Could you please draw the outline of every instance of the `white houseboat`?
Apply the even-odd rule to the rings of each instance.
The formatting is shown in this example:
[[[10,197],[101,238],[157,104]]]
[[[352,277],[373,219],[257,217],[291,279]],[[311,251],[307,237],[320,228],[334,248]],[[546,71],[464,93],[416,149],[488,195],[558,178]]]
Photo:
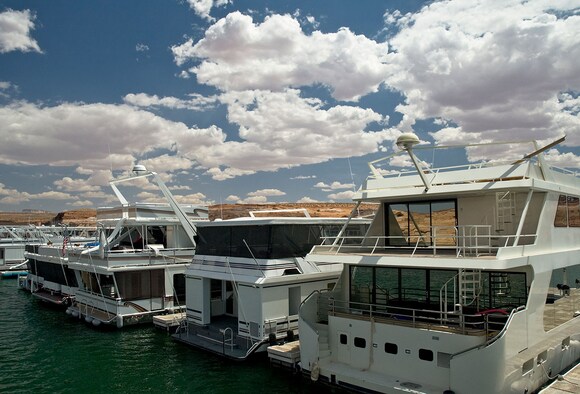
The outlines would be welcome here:
[[[370,165],[372,173],[353,198],[359,202],[376,202],[381,205],[368,233],[353,246],[353,239],[346,236],[331,245],[316,246],[306,258],[313,264],[343,263],[342,275],[333,291],[315,293],[305,301],[299,311],[301,369],[314,380],[359,391],[389,393],[532,393],[580,359],[580,241],[580,180],[577,173],[548,166],[541,153],[563,139],[540,149],[534,143],[522,159],[505,162],[488,161],[460,166],[433,168],[418,159],[421,146],[413,147],[420,141],[413,135],[403,134],[396,144],[411,156],[417,171],[385,174],[374,161]],[[501,149],[505,151],[516,149],[516,144],[471,146],[466,149]]]
[[[242,218],[197,224],[198,234],[197,250],[192,263],[186,270],[186,319],[173,337],[178,341],[206,350],[227,358],[242,360],[257,352],[265,351],[268,344],[280,341],[296,340],[298,332],[298,312],[301,302],[314,291],[333,288],[340,273],[340,263],[313,264],[305,260],[304,256],[325,237],[336,236],[346,222],[345,218],[314,218],[306,213],[306,217],[271,217],[284,210],[267,212],[270,217],[258,217]],[[367,219],[353,219],[347,230],[350,236],[363,236],[371,221]]]
[[[192,220],[207,220],[207,208],[193,205],[179,205],[158,175],[148,171],[142,166],[136,166],[131,176],[109,182],[121,204],[117,207],[97,209],[97,236],[95,242],[62,246],[41,246],[36,252],[27,254],[32,263],[50,265],[54,274],[49,281],[45,276],[32,294],[57,304],[70,304],[66,313],[96,325],[107,324],[120,328],[128,325],[150,321],[154,315],[183,309],[185,304],[185,287],[184,276],[185,266],[190,263],[195,251],[195,225]],[[166,204],[129,203],[116,185],[120,183],[151,176],[168,203]]]

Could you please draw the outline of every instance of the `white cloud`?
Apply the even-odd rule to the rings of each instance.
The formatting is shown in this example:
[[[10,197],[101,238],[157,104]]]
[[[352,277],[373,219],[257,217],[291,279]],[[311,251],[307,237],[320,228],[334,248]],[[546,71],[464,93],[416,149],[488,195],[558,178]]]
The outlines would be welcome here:
[[[73,201],[78,200],[78,197],[66,193],[55,191],[49,191],[35,194],[26,192],[21,192],[15,189],[6,188],[4,184],[0,183],[0,204],[13,204],[15,205],[33,200],[45,200],[64,201],[69,200]]]
[[[191,94],[191,99],[187,100],[180,99],[173,97],[159,97],[156,95],[150,95],[143,93],[134,94],[132,93],[126,95],[123,99],[125,103],[135,106],[147,108],[156,107],[164,107],[172,109],[186,109],[198,111],[206,110],[215,106],[217,99],[215,96],[205,97],[198,94]]]
[[[316,188],[319,188],[329,190],[348,189],[352,189],[355,185],[351,183],[345,184],[343,184],[337,181],[333,181],[330,185],[326,184],[323,182],[319,182],[313,186]]]
[[[305,196],[298,200],[297,199],[297,203],[314,203],[319,202],[319,201],[309,197]]]
[[[6,11],[0,13],[0,53],[5,53],[13,51],[30,52],[30,51],[42,53],[38,43],[30,35],[35,26],[34,21],[36,17],[30,10],[16,11],[8,8]]]
[[[258,204],[267,203],[268,201],[266,196],[251,196],[240,201],[240,203],[249,204]]]
[[[226,201],[237,203],[242,200],[239,197],[235,195],[229,195],[226,199]]]
[[[345,191],[328,195],[328,198],[332,200],[352,200],[352,198],[354,195],[354,191],[352,191],[348,190],[350,191]]]
[[[217,146],[199,148],[199,152],[207,152],[205,166],[216,167],[224,165],[243,171],[272,170],[306,164],[320,163],[335,158],[357,156],[375,152],[379,144],[389,137],[389,133],[381,130],[376,132],[364,131],[371,122],[383,122],[383,116],[371,110],[350,106],[337,106],[322,110],[320,101],[316,99],[301,98],[298,90],[290,89],[283,92],[252,91],[226,93],[221,96],[221,101],[228,105],[228,120],[239,125],[242,142],[229,141]],[[228,175],[212,169],[214,177]]]
[[[292,180],[300,180],[311,179],[315,179],[318,177],[315,175],[309,175],[305,176],[297,176],[289,178]]]
[[[191,9],[199,16],[209,21],[213,21],[216,19],[210,16],[211,9],[214,7],[219,7],[233,2],[230,0],[187,0]]]
[[[384,121],[383,117],[374,111],[353,106],[335,106],[323,110],[320,100],[301,97],[296,89],[281,92],[250,91],[224,94],[218,99],[228,106],[228,118],[231,123],[239,125],[239,140],[227,139],[226,134],[215,125],[205,129],[189,128],[185,124],[164,119],[150,112],[128,105],[64,103],[52,108],[26,102],[15,102],[0,109],[0,164],[46,164],[56,166],[83,166],[76,171],[83,175],[97,170],[128,169],[138,162],[151,163],[159,172],[191,170],[194,165],[198,165],[217,181],[262,171],[274,171],[278,169],[323,162],[335,158],[363,155],[377,151],[379,145],[392,136],[390,130],[364,131],[370,123]],[[152,96],[138,96],[145,100]]]
[[[140,43],[139,42],[136,46],[135,50],[138,52],[148,52],[150,48],[149,47],[148,45]]]
[[[260,196],[268,197],[271,196],[279,196],[286,195],[286,193],[277,189],[262,189],[246,194],[249,196],[255,197]]]
[[[464,133],[485,133],[485,137],[496,140],[531,139],[549,139],[574,131],[576,145],[580,144],[578,133],[580,126],[577,114],[566,111],[566,107],[574,97],[563,98],[561,92],[580,91],[580,64],[576,59],[580,58],[580,19],[575,2],[549,2],[541,0],[492,2],[479,0],[433,2],[414,14],[391,13],[385,16],[386,21],[401,29],[389,42],[393,50],[389,55],[389,63],[392,68],[386,79],[387,84],[403,93],[407,100],[396,109],[405,115],[398,129],[408,131],[416,119],[440,118],[451,121],[460,128],[454,140],[448,130],[435,136],[458,142],[465,139]]]
[[[189,128],[182,123],[168,121],[149,112],[122,105],[66,103],[53,107],[44,107],[24,102],[18,102],[0,108],[0,135],[2,142],[0,146],[0,164],[46,164],[58,166],[72,166],[82,164],[83,171],[128,168],[142,155],[151,154],[157,149],[164,149],[176,152],[195,153],[195,149],[200,146],[221,144],[226,136],[217,128],[201,129]]]
[[[384,79],[387,71],[387,44],[374,42],[362,35],[356,35],[347,28],[342,28],[336,33],[324,33],[316,31],[309,35],[304,34],[299,22],[290,15],[271,15],[261,23],[254,23],[251,16],[233,12],[218,21],[207,30],[204,38],[194,44],[191,39],[180,45],[173,46],[172,50],[177,65],[182,65],[189,60],[202,60],[200,64],[188,71],[196,74],[199,82],[214,86],[224,91],[261,90],[282,90],[290,86],[307,86],[321,84],[330,88],[333,96],[340,100],[358,100],[361,96],[377,91]]]

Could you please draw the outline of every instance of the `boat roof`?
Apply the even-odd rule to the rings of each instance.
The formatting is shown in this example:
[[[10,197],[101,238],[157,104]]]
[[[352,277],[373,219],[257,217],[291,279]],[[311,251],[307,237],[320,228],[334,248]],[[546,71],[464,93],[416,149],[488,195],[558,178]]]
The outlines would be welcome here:
[[[242,217],[233,219],[223,220],[217,219],[210,222],[202,222],[196,223],[197,228],[210,227],[220,227],[241,226],[262,225],[260,226],[271,225],[325,225],[343,225],[347,220],[347,218],[315,217]],[[353,218],[350,223],[370,223],[372,220],[365,218]]]
[[[428,195],[433,197],[461,193],[478,193],[489,190],[515,189],[554,190],[572,194],[580,195],[580,172],[551,166],[543,161],[541,149],[518,160],[504,161],[482,160],[478,162],[451,166],[433,167],[424,164],[420,167],[422,174],[417,170],[388,171],[380,169],[377,163],[389,158],[380,159],[369,163],[371,174],[354,195],[353,200],[358,201],[368,201],[395,200],[404,196],[405,198],[422,197]],[[428,146],[414,149],[413,152],[446,148],[467,148],[472,145],[459,145],[451,147]],[[495,143],[489,145],[501,145],[501,143]],[[512,145],[516,143],[505,143],[505,145]],[[479,146],[486,144],[475,144]]]

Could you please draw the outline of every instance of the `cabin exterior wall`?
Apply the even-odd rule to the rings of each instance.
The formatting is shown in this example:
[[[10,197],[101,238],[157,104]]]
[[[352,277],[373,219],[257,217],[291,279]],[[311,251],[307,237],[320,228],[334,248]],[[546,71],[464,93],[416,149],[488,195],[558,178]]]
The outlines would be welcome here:
[[[456,334],[378,323],[366,320],[329,316],[329,342],[331,349],[335,350],[332,354],[332,361],[346,364],[356,369],[367,370],[396,378],[402,380],[417,382],[417,368],[421,369],[421,377],[424,383],[440,387],[446,387],[449,380],[449,361],[450,353],[458,351],[484,343],[485,337],[464,335],[458,338]],[[396,349],[396,354],[386,352],[386,344],[394,345]]]
[[[186,311],[187,321],[193,323],[201,325],[205,325],[211,323],[210,297],[211,299],[210,288],[210,280],[211,279],[191,276],[186,276],[186,303],[187,309]]]

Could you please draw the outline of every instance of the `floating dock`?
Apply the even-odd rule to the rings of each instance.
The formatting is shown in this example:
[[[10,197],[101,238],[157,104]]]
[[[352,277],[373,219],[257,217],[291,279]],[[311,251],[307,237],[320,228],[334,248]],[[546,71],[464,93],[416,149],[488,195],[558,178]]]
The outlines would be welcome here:
[[[186,316],[185,312],[181,312],[179,313],[170,314],[162,315],[158,315],[153,317],[153,322],[156,327],[169,331],[174,329],[172,328],[176,328],[185,320]]]
[[[541,394],[559,394],[580,393],[580,364],[576,364],[576,366],[571,369],[563,375],[559,375],[559,377],[547,387],[538,392]]]
[[[299,341],[292,341],[281,345],[277,345],[269,346],[267,349],[268,356],[272,364],[294,369],[292,370],[296,369],[300,360],[300,346]]]
[[[0,271],[0,278],[4,279],[13,278],[17,278],[20,276],[25,276],[29,273],[26,271],[12,271],[8,270],[6,271]]]

